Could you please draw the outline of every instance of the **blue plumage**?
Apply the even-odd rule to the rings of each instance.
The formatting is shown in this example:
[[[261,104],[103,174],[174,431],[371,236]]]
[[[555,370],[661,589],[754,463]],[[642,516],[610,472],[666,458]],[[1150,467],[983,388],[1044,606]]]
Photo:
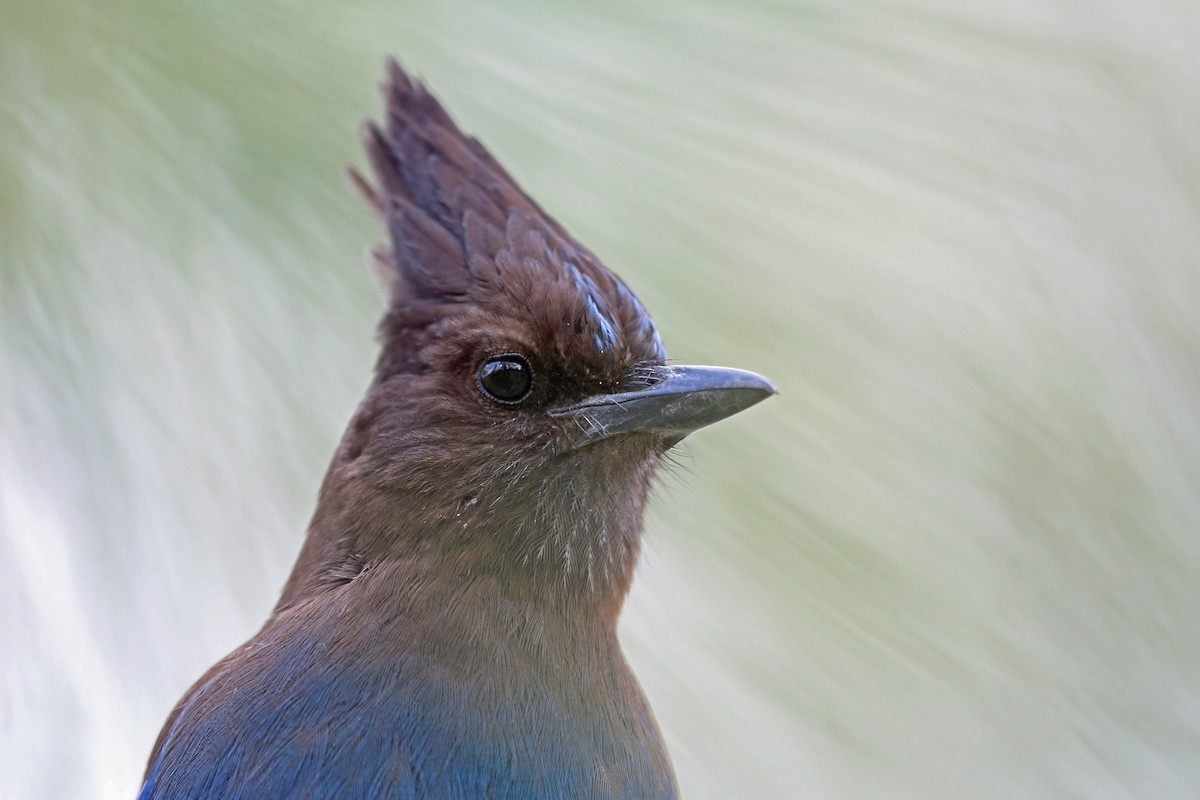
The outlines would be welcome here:
[[[339,602],[318,621],[309,615],[284,615],[198,682],[169,723],[138,799],[303,797],[310,798],[403,798],[674,797],[672,785],[660,755],[653,720],[640,698],[616,702],[603,684],[635,685],[617,650],[605,653],[589,641],[587,655],[572,647],[542,647],[543,659],[564,654],[573,671],[554,678],[554,664],[530,656],[520,640],[528,633],[506,608],[488,622],[476,617],[472,624],[505,624],[518,636],[485,655],[459,628],[463,617],[447,614],[436,631],[413,619],[400,618],[365,635],[353,625],[365,609],[360,597],[371,588],[366,579],[337,593]],[[543,635],[565,633],[561,625],[542,619],[534,625]],[[419,607],[403,602],[408,613],[416,615]]]

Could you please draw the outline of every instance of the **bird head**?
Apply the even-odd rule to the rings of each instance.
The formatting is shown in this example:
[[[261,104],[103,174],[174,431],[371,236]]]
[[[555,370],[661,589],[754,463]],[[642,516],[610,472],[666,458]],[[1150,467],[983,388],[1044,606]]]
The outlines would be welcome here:
[[[382,347],[373,384],[349,426],[327,478],[310,538],[309,566],[335,577],[382,559],[419,551],[437,554],[460,571],[563,594],[623,596],[636,558],[643,508],[653,473],[667,450],[690,432],[756,403],[775,391],[764,378],[738,370],[668,365],[658,332],[647,311],[626,285],[529,198],[476,140],[463,134],[432,95],[392,61],[383,88],[387,115],[382,124],[364,123],[362,134],[374,181],[350,173],[364,197],[386,223],[390,242],[373,249],[370,260],[388,306],[379,330]]]

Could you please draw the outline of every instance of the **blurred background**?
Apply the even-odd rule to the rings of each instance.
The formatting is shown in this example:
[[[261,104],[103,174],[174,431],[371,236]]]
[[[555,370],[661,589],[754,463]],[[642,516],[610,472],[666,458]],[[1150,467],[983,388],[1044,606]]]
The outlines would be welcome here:
[[[360,254],[383,233],[343,183],[341,166],[361,162],[355,124],[380,109],[376,88],[388,52],[425,77],[467,131],[475,132],[538,200],[629,281],[655,316],[674,360],[753,368],[776,380],[782,396],[688,440],[683,469],[663,479],[649,519],[647,551],[623,621],[623,639],[667,737],[686,798],[1195,798],[1200,793],[1200,248],[1200,7],[1191,0],[1006,0],[1002,3],[902,0],[584,2],[440,0],[345,3],[112,0],[97,3],[0,0],[0,741],[0,798],[133,798],[159,725],[189,683],[264,621],[298,549],[328,457],[369,378],[380,301]]]

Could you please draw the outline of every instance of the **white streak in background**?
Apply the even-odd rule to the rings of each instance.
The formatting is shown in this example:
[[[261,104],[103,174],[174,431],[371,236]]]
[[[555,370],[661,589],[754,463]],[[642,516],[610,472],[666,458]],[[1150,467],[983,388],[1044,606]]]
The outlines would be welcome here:
[[[8,796],[38,797],[47,786],[63,786],[63,773],[77,770],[98,784],[129,785],[132,769],[143,756],[135,720],[128,714],[125,698],[129,689],[129,676],[116,674],[103,642],[88,618],[88,610],[96,604],[87,581],[77,568],[72,528],[58,512],[62,505],[42,487],[29,485],[26,478],[9,471],[22,460],[8,441],[0,440],[0,552],[8,584],[2,591],[6,599],[0,639],[8,656],[0,661],[0,715],[6,752],[11,754],[35,744],[43,757],[40,768],[53,774],[33,782],[23,769],[9,775]],[[57,717],[47,710],[70,705],[79,708],[70,731],[61,730]],[[36,603],[20,602],[21,598],[37,598]]]

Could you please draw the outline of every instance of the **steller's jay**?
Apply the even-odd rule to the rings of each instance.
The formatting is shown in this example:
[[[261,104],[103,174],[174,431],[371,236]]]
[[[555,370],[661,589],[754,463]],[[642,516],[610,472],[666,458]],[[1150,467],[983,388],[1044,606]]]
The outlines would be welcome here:
[[[362,133],[377,187],[352,172],[358,187],[387,223],[391,248],[375,248],[373,263],[388,296],[375,378],[334,455],[302,550],[275,609],[260,632],[201,676],[170,714],[151,754],[140,798],[672,798],[678,790],[654,717],[620,650],[615,627],[637,558],[644,507],[652,477],[667,450],[692,431],[737,412],[775,393],[771,383],[750,372],[708,367],[668,366],[654,323],[626,285],[534,203],[475,139],[463,135],[435,99],[391,61],[385,86],[386,124],[365,123]]]

